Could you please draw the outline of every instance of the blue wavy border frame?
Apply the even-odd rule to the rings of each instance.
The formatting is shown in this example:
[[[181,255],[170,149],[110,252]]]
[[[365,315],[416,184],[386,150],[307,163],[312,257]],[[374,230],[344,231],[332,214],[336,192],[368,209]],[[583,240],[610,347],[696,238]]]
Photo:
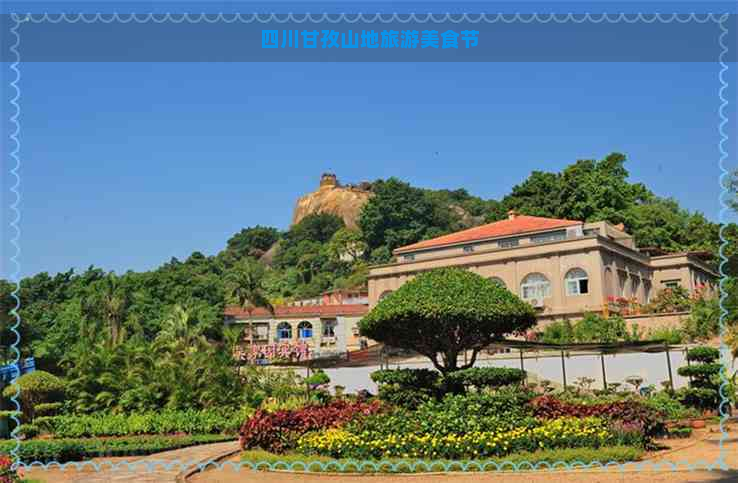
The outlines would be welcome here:
[[[728,155],[726,144],[728,136],[724,130],[729,120],[725,112],[728,102],[724,95],[729,85],[724,78],[729,66],[725,61],[728,50],[725,39],[729,31],[725,23],[730,14],[623,14],[485,14],[399,14],[353,14],[319,14],[319,19],[308,13],[295,15],[289,12],[280,18],[279,14],[153,14],[43,14],[37,15],[12,13],[13,25],[11,30],[16,42],[8,48],[15,57],[9,68],[16,74],[9,86],[16,92],[10,103],[16,111],[9,119],[14,128],[9,136],[15,147],[9,154],[16,164],[9,172],[17,179],[10,190],[16,197],[10,206],[15,215],[9,224],[15,235],[9,240],[15,250],[10,260],[16,265],[12,277],[16,285],[12,295],[17,303],[10,313],[16,319],[11,329],[17,338],[11,347],[15,355],[14,363],[18,364],[20,357],[19,349],[20,301],[18,294],[20,286],[19,204],[20,130],[20,68],[20,25],[26,22],[40,23],[79,22],[89,23],[170,22],[178,23],[219,22],[266,23],[305,22],[354,23],[358,21],[387,23],[395,21],[402,23],[450,22],[525,23],[537,22],[544,23],[623,22],[630,23],[679,22],[718,23],[720,30],[718,41],[720,52],[718,56],[720,89],[717,94],[720,100],[718,133],[720,138],[718,143],[721,193],[720,198],[720,289],[720,327],[722,359],[726,369],[728,364],[727,347],[724,342],[726,315],[724,286],[726,279],[724,268],[727,261],[724,251],[729,243],[724,235],[725,217],[728,208],[726,197],[731,194],[728,186],[729,172],[725,165]],[[482,460],[449,463],[421,460],[381,461],[365,460],[328,463],[312,462],[216,462],[144,461],[111,463],[77,462],[61,463],[54,461],[47,463],[38,462],[24,463],[18,459],[19,437],[14,433],[15,446],[11,452],[14,468],[44,468],[73,466],[78,469],[90,466],[100,472],[105,465],[115,471],[126,465],[129,470],[144,464],[150,472],[160,467],[167,469],[178,467],[183,471],[196,468],[201,470],[211,466],[221,470],[228,464],[238,471],[244,466],[254,471],[259,469],[305,471],[317,466],[322,470],[332,467],[341,469],[356,468],[377,470],[388,466],[394,471],[403,468],[431,470],[440,466],[445,472],[454,467],[467,471],[511,470],[518,471],[546,469],[550,471],[598,468],[606,469],[618,467],[622,473],[631,467],[640,472],[647,466],[655,470],[667,467],[676,472],[681,464],[691,471],[703,468],[708,470],[729,469],[724,459],[724,443],[728,436],[725,427],[729,402],[725,392],[728,386],[727,371],[721,371],[720,454],[716,462],[698,461],[658,462],[650,461],[625,463],[592,461],[521,463],[507,461],[500,463]],[[11,399],[17,410],[21,410],[17,392]],[[20,425],[19,418],[12,416],[16,425]]]

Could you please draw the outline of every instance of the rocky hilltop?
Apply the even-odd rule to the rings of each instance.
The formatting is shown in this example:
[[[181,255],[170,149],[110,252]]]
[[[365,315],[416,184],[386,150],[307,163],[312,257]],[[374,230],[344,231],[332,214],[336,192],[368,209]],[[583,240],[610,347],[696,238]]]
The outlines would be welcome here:
[[[322,175],[318,190],[299,198],[294,209],[292,220],[292,225],[297,224],[308,215],[316,213],[330,213],[342,218],[348,228],[357,228],[357,222],[361,209],[372,195],[370,183],[362,183],[358,185],[341,186],[335,174],[327,173]]]

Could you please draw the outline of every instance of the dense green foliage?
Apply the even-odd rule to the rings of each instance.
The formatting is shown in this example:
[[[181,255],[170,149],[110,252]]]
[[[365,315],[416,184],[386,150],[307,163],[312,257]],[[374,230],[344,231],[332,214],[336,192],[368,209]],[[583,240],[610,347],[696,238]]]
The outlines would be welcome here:
[[[21,441],[17,453],[20,461],[29,462],[37,461],[46,463],[53,461],[61,463],[100,457],[137,456],[144,455],[201,444],[218,442],[230,440],[233,436],[213,435],[198,435],[194,436],[141,436],[105,439],[70,439]],[[15,440],[0,442],[0,454],[8,454],[17,445]]]
[[[687,353],[687,358],[689,365],[680,367],[678,371],[679,375],[690,378],[689,387],[681,389],[678,393],[678,397],[685,405],[704,410],[716,411],[721,399],[719,392],[721,383],[720,374],[723,367],[718,361],[720,354],[718,350],[710,347],[698,347],[690,349]]]
[[[192,410],[177,411],[169,410],[135,414],[110,414],[100,413],[92,415],[70,415],[43,417],[37,417],[33,422],[41,431],[57,438],[70,438],[143,435],[162,435],[182,433],[191,434],[217,434],[224,433],[235,434],[242,423],[253,411],[240,411],[207,409],[198,411]]]
[[[460,385],[466,388],[473,388],[477,391],[481,391],[485,389],[492,389],[510,385],[520,384],[525,380],[526,372],[520,369],[499,367],[474,367],[452,372],[446,375],[444,379],[450,386]]]
[[[279,469],[322,473],[402,473],[495,471],[515,465],[521,468],[531,465],[550,466],[566,463],[586,464],[612,462],[622,463],[639,460],[644,452],[642,449],[628,446],[609,446],[595,449],[591,448],[568,448],[530,452],[524,451],[496,458],[481,458],[458,460],[446,460],[439,458],[411,461],[406,458],[387,458],[380,461],[358,461],[354,459],[338,459],[316,455],[290,454],[278,455],[261,450],[250,450],[242,452],[241,459],[242,465],[256,469]]]
[[[31,419],[34,415],[35,406],[39,404],[58,402],[63,398],[65,390],[64,382],[60,378],[41,370],[28,373],[21,376],[12,384],[4,388],[2,392],[4,398],[10,398],[18,395],[22,409],[27,419]]]
[[[603,317],[593,313],[587,313],[583,318],[573,323],[567,319],[554,322],[546,326],[540,336],[542,342],[554,344],[581,343],[595,342],[602,343],[627,342],[640,339],[635,324],[629,330],[623,318],[618,316]]]
[[[504,288],[475,273],[457,268],[439,268],[422,273],[379,302],[359,323],[360,334],[395,347],[413,350],[429,358],[441,373],[446,374],[459,368],[463,369],[472,367],[480,350],[507,334],[523,333],[535,324],[535,314],[532,307]],[[470,361],[458,368],[458,358],[466,349],[471,351]]]

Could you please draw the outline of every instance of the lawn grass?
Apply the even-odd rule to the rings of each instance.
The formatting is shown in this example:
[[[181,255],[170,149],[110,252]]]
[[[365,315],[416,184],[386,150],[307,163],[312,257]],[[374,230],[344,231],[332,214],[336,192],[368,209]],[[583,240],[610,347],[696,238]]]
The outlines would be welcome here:
[[[639,460],[645,452],[641,449],[625,446],[614,446],[596,449],[588,448],[574,448],[515,453],[505,457],[474,460],[412,460],[396,458],[390,458],[382,460],[370,460],[377,466],[357,460],[341,459],[293,453],[279,455],[260,450],[249,450],[242,452],[241,462],[260,470],[283,470],[340,473],[418,473],[428,472],[461,471],[529,470],[539,463],[542,469],[546,468],[545,464],[551,465],[565,463],[583,465],[598,461],[604,465],[611,462],[621,463]],[[499,468],[493,464],[498,463]]]

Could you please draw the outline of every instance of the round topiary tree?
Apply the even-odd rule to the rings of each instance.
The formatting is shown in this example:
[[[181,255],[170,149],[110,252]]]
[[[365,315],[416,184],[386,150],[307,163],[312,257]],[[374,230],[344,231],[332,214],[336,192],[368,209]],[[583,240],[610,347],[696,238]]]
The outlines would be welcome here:
[[[508,334],[522,334],[536,324],[534,309],[506,289],[479,275],[460,268],[441,268],[422,273],[379,302],[359,323],[360,334],[393,347],[413,350],[429,358],[440,372],[445,375],[457,370],[472,367],[478,354],[484,347]],[[467,363],[459,366],[458,357],[466,350],[471,350],[471,357]]]
[[[2,395],[7,398],[11,398],[19,392],[18,396],[25,421],[31,421],[35,415],[35,406],[45,403],[59,402],[63,397],[64,393],[65,385],[63,380],[54,375],[44,371],[37,370],[20,376],[14,383],[4,388]]]

